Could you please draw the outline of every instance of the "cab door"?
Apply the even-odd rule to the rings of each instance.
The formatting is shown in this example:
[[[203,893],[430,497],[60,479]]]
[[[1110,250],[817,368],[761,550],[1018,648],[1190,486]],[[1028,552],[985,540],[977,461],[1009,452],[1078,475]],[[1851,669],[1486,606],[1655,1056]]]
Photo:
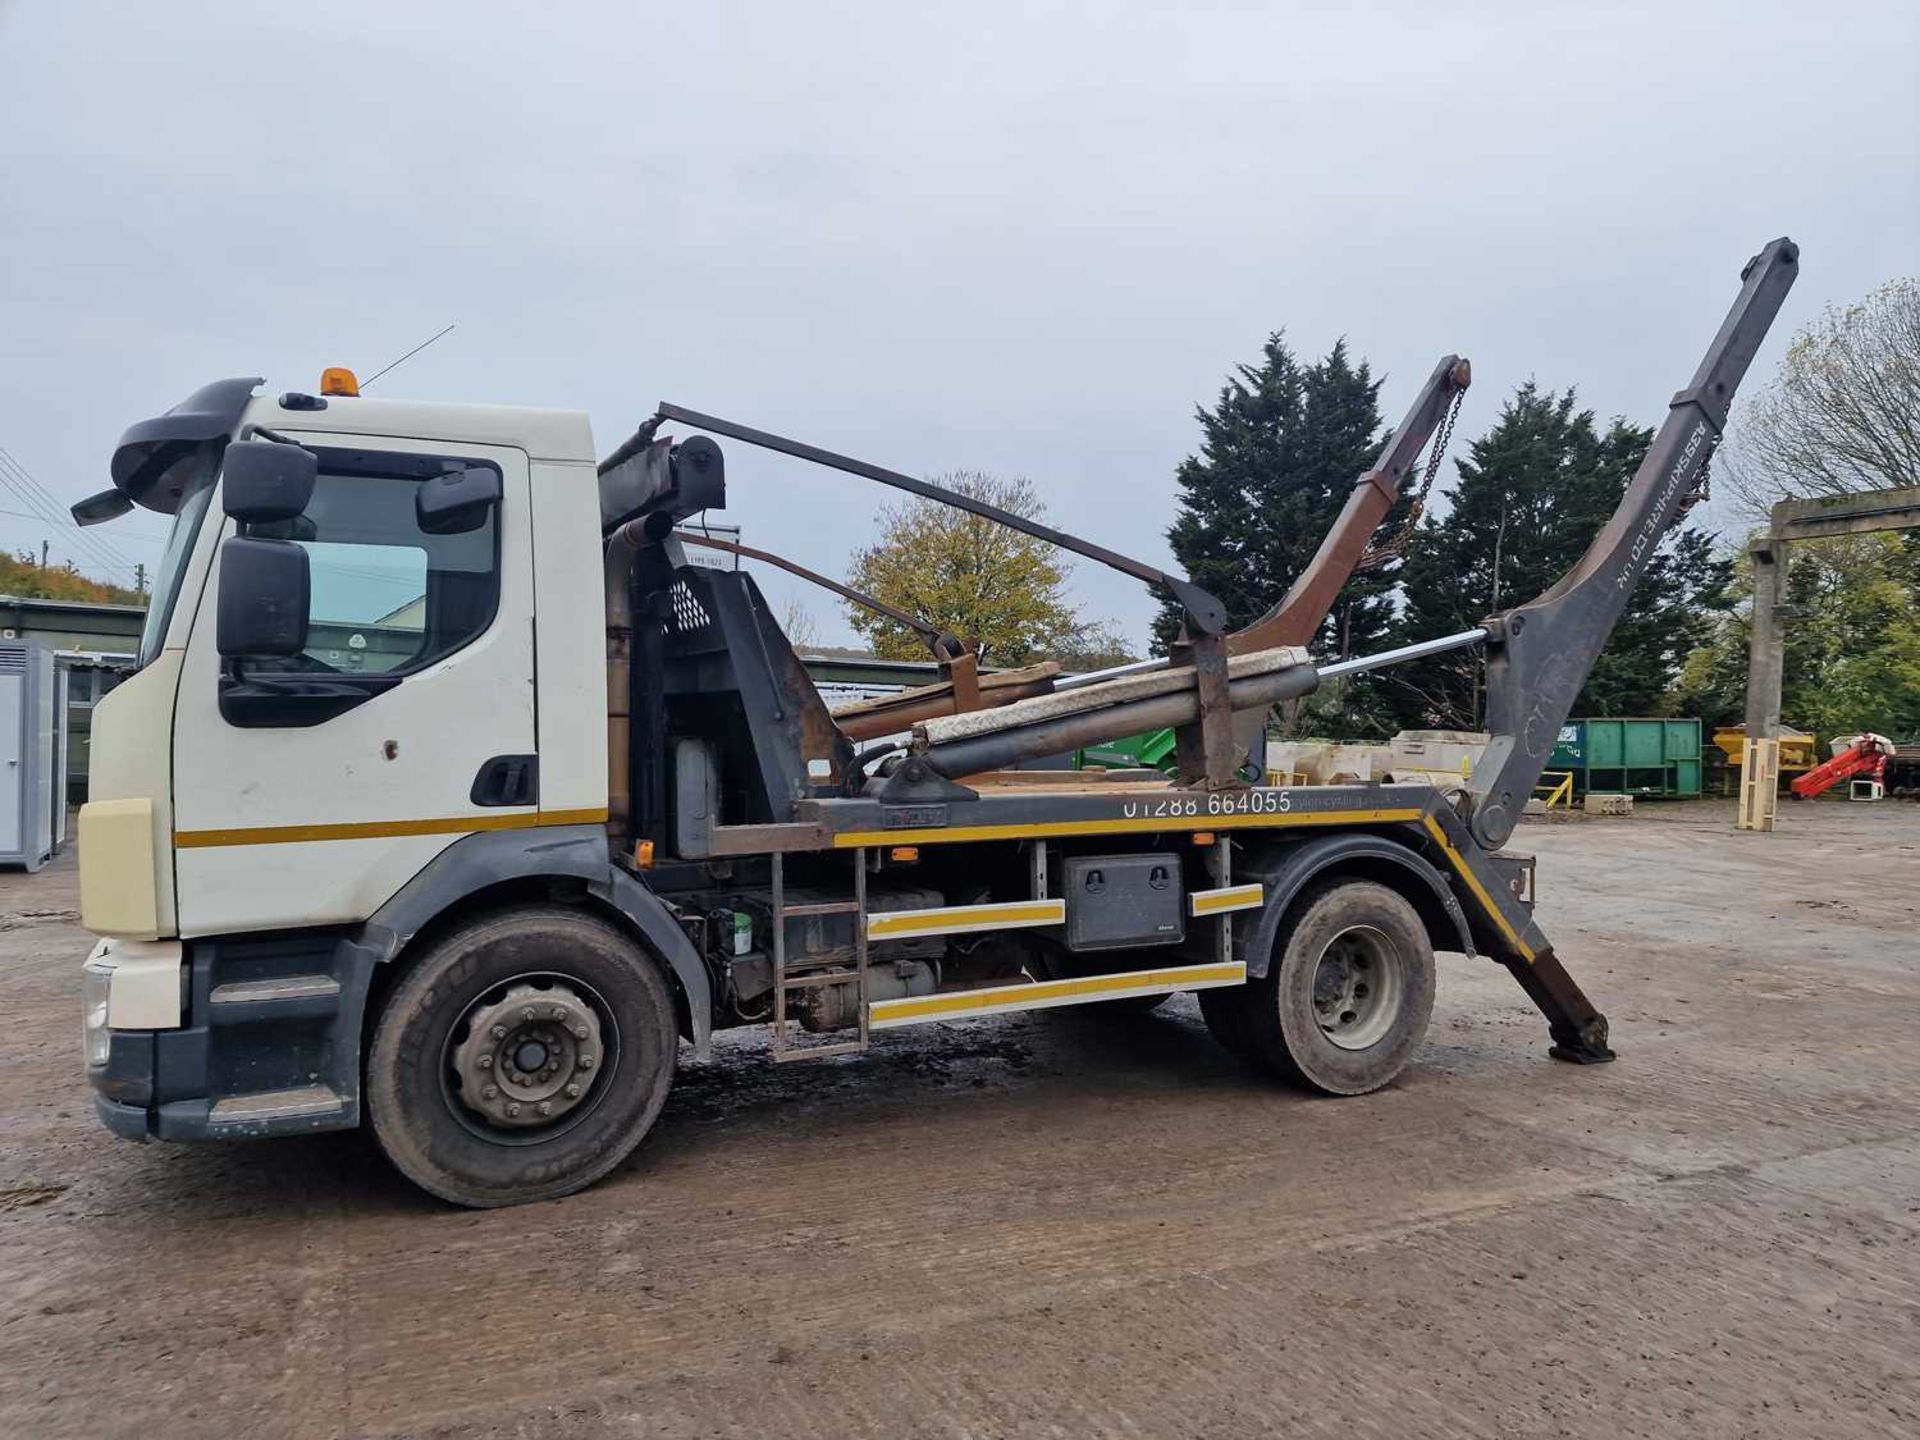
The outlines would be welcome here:
[[[179,926],[182,935],[355,922],[369,916],[448,845],[477,830],[530,826],[537,821],[537,722],[534,685],[532,548],[527,457],[521,450],[332,435],[293,437],[319,457],[318,475],[304,513],[276,530],[306,551],[309,571],[306,647],[297,655],[223,662],[216,648],[222,565],[217,558],[197,607],[176,700],[173,819]],[[480,466],[498,474],[499,498],[479,525],[455,533],[429,533],[419,521],[417,494],[430,479]]]

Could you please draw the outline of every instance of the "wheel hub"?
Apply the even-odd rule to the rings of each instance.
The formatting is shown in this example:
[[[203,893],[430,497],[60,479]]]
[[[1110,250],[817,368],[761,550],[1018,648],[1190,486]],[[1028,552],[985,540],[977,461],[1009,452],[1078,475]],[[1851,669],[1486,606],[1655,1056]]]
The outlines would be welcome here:
[[[581,1104],[604,1057],[599,1018],[594,1010],[563,983],[546,986],[515,985],[500,1000],[476,1006],[467,1017],[467,1036],[451,1054],[462,1104],[491,1123],[510,1128],[531,1128],[554,1122]]]
[[[1324,1035],[1337,1047],[1353,1050],[1366,1049],[1381,1040],[1397,1018],[1403,985],[1398,952],[1386,937],[1370,927],[1356,926],[1334,937],[1323,951],[1315,971],[1313,990],[1314,1015]]]

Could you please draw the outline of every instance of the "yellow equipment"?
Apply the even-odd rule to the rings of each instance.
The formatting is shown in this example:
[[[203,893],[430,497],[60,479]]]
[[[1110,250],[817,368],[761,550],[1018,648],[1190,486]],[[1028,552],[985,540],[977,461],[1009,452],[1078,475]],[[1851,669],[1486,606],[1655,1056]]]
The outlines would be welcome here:
[[[1818,764],[1815,738],[1811,734],[1782,728],[1778,736],[1779,744],[1777,774],[1792,775],[1810,770]],[[1743,725],[1720,726],[1714,733],[1714,743],[1726,753],[1728,767],[1741,766],[1747,729]]]

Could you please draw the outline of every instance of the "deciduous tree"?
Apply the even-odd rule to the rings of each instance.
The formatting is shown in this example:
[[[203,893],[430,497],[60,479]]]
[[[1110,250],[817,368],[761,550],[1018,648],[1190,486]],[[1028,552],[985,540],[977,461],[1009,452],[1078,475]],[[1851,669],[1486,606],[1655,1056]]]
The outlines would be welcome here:
[[[819,626],[814,614],[804,601],[796,596],[790,596],[781,608],[781,628],[793,648],[797,651],[809,649],[819,644]]]
[[[1026,664],[1072,643],[1083,627],[1065,591],[1070,568],[1054,546],[984,518],[932,500],[916,498],[882,510],[880,539],[854,554],[849,583],[900,609],[918,615],[976,645],[984,662],[1002,666]],[[943,486],[1026,518],[1043,519],[1046,508],[1031,483],[1023,478],[1003,479],[964,470],[935,478]],[[849,605],[848,620],[881,657],[925,658],[926,647],[914,632],[890,619]]]
[[[1791,551],[1787,581],[1781,713],[1784,724],[1828,739],[1867,730],[1903,738],[1920,735],[1920,536],[1882,534],[1838,538],[1800,544]],[[1678,713],[1698,714],[1708,728],[1744,720],[1750,637],[1749,616],[1745,609],[1720,617],[1709,639],[1688,658],[1674,701]],[[1733,587],[1737,600],[1751,599],[1751,567],[1743,557]]]
[[[15,556],[0,554],[0,592],[25,597],[61,599],[87,602],[144,605],[148,597],[135,590],[91,580],[68,565],[41,565],[30,552]]]
[[[1920,485],[1920,280],[1902,279],[1889,282],[1857,304],[1828,310],[1796,334],[1772,384],[1739,407],[1716,469],[1751,508],[1761,511],[1787,495],[1807,496]]]

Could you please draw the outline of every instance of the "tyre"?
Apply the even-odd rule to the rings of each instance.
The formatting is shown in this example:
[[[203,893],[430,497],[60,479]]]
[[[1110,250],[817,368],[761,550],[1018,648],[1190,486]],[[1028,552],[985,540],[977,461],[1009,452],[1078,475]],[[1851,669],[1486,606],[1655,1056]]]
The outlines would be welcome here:
[[[1282,922],[1267,975],[1239,987],[1202,991],[1203,1013],[1211,1030],[1227,1049],[1271,1076],[1328,1094],[1357,1095],[1385,1086],[1408,1065],[1425,1036],[1435,991],[1434,955],[1426,928],[1411,904],[1394,890],[1367,880],[1336,880],[1306,892]]]
[[[1202,989],[1197,995],[1203,1019],[1214,1039],[1231,1054],[1250,1066],[1258,1066],[1242,1022],[1245,1005],[1244,987]]]
[[[657,962],[628,937],[591,915],[558,906],[539,906],[483,916],[433,943],[391,991],[381,1010],[368,1053],[366,1095],[373,1134],[390,1161],[416,1185],[452,1203],[485,1208],[558,1197],[590,1185],[626,1158],[652,1126],[670,1089],[678,1046],[672,994]]]

